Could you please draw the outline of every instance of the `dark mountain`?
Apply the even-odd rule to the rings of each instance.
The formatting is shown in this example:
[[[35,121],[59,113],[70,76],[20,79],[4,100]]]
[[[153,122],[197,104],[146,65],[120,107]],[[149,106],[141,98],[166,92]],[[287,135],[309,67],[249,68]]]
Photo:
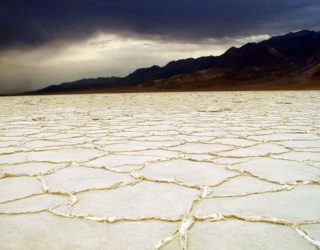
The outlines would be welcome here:
[[[177,74],[190,73],[209,68],[214,66],[215,60],[216,62],[216,57],[212,56],[202,57],[195,59],[191,58],[175,61],[169,62],[165,67],[153,66],[148,68],[144,68],[138,69],[124,78],[115,77],[97,78],[84,79],[72,82],[63,83],[58,85],[52,85],[43,89],[31,93],[52,93],[61,92],[86,91],[100,91],[104,89],[110,89],[128,87],[133,86],[137,86],[153,80],[160,79],[164,79],[168,78]]]
[[[296,73],[296,71],[303,70],[311,66],[320,62],[320,32],[305,31],[301,31],[296,33],[292,33],[282,36],[274,37],[268,40],[258,43],[250,43],[245,45],[238,49],[232,48],[228,50],[225,54],[220,57],[219,66],[225,68],[229,68],[230,78],[251,78],[251,75],[243,75],[243,72],[251,72],[258,77],[263,77],[263,74],[258,74],[261,72],[266,72],[273,73],[277,72],[279,76],[283,75],[288,76],[292,73]]]
[[[211,56],[206,57],[202,57],[195,59],[191,58],[174,61],[170,62],[163,67],[155,66],[148,68],[139,69],[125,77],[124,80],[125,81],[132,85],[143,83],[147,81],[159,79],[164,79],[170,77],[174,75],[186,73],[190,73],[209,68],[214,67],[216,60],[217,62],[217,57]]]
[[[177,61],[172,61],[163,67],[155,66],[147,68],[138,69],[124,78],[113,77],[92,79],[86,79],[73,82],[50,86],[46,88],[33,92],[37,94],[55,93],[64,92],[93,92],[134,91],[207,90],[260,89],[320,89],[320,32],[303,30],[301,31],[271,38],[267,40],[257,43],[249,43],[239,48],[232,47],[222,55],[217,57],[211,56],[195,59],[191,58]]]
[[[74,81],[75,82],[64,83],[57,85],[52,85],[36,92],[42,92],[40,91],[47,92],[68,91],[81,90],[96,89],[108,87],[116,87],[117,85],[118,80],[122,79],[123,78],[114,77],[111,77],[107,78],[85,79]]]

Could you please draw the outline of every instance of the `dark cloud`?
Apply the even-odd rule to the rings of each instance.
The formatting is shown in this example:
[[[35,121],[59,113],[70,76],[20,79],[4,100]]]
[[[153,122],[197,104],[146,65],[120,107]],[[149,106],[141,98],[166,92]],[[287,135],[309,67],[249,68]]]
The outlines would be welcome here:
[[[282,33],[293,30],[306,29],[317,29],[320,22],[320,0],[205,0],[1,0],[0,5],[0,49],[6,49],[12,47],[37,46],[46,44],[51,42],[77,40],[87,38],[98,32],[109,32],[137,36],[151,36],[155,38],[194,41],[210,38],[234,37],[267,33],[272,34]]]

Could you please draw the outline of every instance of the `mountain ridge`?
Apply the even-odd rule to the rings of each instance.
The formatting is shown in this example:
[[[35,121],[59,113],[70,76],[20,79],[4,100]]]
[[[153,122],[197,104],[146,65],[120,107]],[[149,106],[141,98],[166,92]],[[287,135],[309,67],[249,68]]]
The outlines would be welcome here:
[[[124,77],[105,77],[84,79],[72,82],[63,83],[58,85],[52,85],[26,94],[47,94],[81,92],[115,92],[168,91],[219,90],[232,90],[293,89],[320,89],[320,32],[304,30],[296,32],[291,32],[285,35],[272,37],[269,39],[256,43],[248,43],[238,48],[232,47],[220,56],[206,56],[194,59],[190,58],[172,61],[161,67],[156,65],[146,68],[140,68]]]

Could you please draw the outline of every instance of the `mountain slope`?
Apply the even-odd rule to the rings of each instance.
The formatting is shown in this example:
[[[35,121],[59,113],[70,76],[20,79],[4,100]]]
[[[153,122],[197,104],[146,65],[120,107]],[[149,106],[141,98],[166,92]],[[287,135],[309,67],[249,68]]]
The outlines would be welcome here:
[[[304,30],[299,32],[291,33],[282,36],[274,37],[259,43],[249,43],[239,48],[232,47],[222,55],[217,57],[211,56],[194,59],[190,58],[171,62],[163,67],[155,66],[148,68],[138,69],[124,78],[113,77],[81,80],[74,82],[55,85],[39,90],[33,93],[39,94],[66,92],[83,92],[143,91],[216,90],[251,89],[320,89],[320,32],[308,31]]]

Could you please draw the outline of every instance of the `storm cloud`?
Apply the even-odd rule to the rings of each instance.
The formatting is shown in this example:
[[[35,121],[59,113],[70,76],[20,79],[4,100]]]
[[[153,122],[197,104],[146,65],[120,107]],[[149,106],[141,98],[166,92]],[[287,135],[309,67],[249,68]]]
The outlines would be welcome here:
[[[209,38],[215,38],[245,36],[259,34],[273,34],[302,29],[317,29],[320,22],[320,0],[314,0],[227,0],[221,1],[211,0],[86,0],[3,0],[0,4],[0,29],[1,33],[0,46],[3,50],[11,47],[36,46],[57,41],[70,41],[88,38],[99,32],[115,33],[129,36],[150,36],[161,39],[193,41]]]

